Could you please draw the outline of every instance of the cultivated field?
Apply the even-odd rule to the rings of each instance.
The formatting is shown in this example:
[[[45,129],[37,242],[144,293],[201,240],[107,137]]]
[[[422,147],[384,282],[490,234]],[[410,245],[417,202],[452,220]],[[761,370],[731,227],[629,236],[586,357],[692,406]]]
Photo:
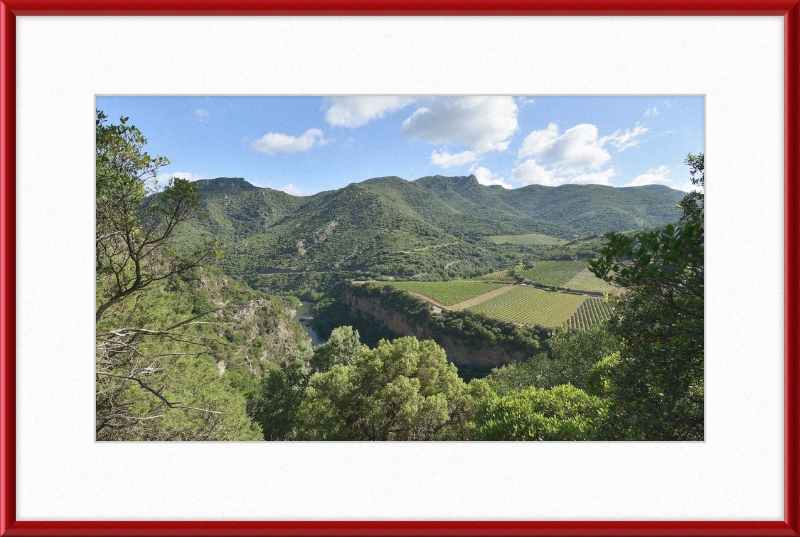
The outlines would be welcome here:
[[[583,291],[597,292],[609,294],[613,294],[617,289],[617,288],[598,278],[593,274],[587,268],[564,285],[565,288]]]
[[[503,287],[503,285],[468,281],[455,281],[451,282],[370,282],[382,285],[391,285],[399,289],[408,291],[420,294],[440,303],[449,306],[465,301],[494,290]]]
[[[575,276],[587,268],[586,262],[572,261],[542,261],[536,263],[533,269],[523,271],[523,273],[535,282],[548,285],[561,286],[572,280]]]
[[[567,321],[568,326],[581,330],[584,330],[609,318],[612,313],[612,308],[607,300],[596,298],[587,298],[573,315]]]
[[[493,236],[485,237],[497,244],[507,243],[527,246],[544,245],[555,245],[562,244],[566,241],[552,237],[536,234],[528,234],[526,235],[507,235]]]
[[[491,281],[509,283],[513,283],[517,280],[509,274],[512,272],[509,270],[502,270],[478,277],[472,279],[478,281]]]
[[[468,310],[508,321],[531,325],[535,324],[547,327],[555,327],[560,325],[572,315],[584,299],[584,297],[570,294],[549,292],[528,287],[514,287],[511,291],[472,307]]]

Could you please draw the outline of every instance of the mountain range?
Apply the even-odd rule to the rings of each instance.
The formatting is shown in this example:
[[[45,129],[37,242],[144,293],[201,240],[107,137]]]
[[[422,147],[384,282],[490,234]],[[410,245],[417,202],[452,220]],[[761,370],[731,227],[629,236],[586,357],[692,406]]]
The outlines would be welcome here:
[[[179,237],[178,249],[188,250],[201,233],[224,242],[222,268],[231,274],[311,270],[364,269],[378,265],[401,264],[409,256],[435,248],[437,253],[455,259],[485,256],[486,236],[503,235],[539,234],[569,240],[581,235],[643,228],[677,221],[681,213],[676,205],[686,193],[660,185],[620,188],[596,185],[528,186],[510,190],[497,186],[482,186],[474,175],[456,177],[431,176],[409,181],[396,177],[380,177],[308,196],[293,196],[278,190],[258,187],[241,178],[204,179],[197,182],[207,218],[191,223]]]

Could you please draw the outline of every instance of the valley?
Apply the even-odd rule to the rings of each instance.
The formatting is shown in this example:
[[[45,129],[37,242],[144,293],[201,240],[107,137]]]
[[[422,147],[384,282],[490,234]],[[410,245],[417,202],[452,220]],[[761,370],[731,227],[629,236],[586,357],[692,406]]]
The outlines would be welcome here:
[[[567,185],[558,188],[526,187],[516,190],[514,197],[504,190],[479,184],[475,176],[459,177],[434,176],[408,181],[395,177],[375,178],[311,196],[299,197],[253,185],[240,177],[197,181],[206,218],[189,223],[177,237],[178,251],[189,252],[201,235],[218,238],[223,256],[218,267],[261,292],[303,302],[302,324],[317,347],[339,326],[356,326],[363,342],[373,347],[382,338],[392,339],[403,335],[368,311],[348,308],[343,297],[357,285],[388,287],[422,300],[431,315],[465,313],[472,323],[507,323],[509,332],[518,327],[585,330],[609,318],[613,310],[608,298],[625,292],[592,275],[586,261],[597,257],[606,231],[630,231],[629,227],[659,226],[679,217],[675,202],[683,193],[659,186],[620,189],[590,185]],[[465,377],[475,376],[474,363],[447,355]],[[459,338],[450,325],[448,338]],[[497,346],[489,337],[482,345]],[[394,314],[409,315],[402,308]]]

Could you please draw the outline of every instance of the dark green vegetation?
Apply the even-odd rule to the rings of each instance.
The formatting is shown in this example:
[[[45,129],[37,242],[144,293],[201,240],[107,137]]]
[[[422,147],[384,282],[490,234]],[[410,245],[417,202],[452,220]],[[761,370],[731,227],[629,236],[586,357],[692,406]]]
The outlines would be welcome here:
[[[609,331],[626,340],[617,357],[608,361],[608,393],[612,395],[609,418],[604,427],[606,437],[624,436],[651,439],[702,439],[704,428],[704,194],[695,192],[687,195],[681,202],[683,214],[678,225],[633,236],[611,234],[599,260],[589,263],[598,277],[621,284],[631,290],[615,305],[615,314],[608,322]],[[688,157],[686,163],[691,167],[692,183],[704,187],[704,154]]]
[[[527,187],[511,192],[479,185],[474,177],[427,177],[411,182],[394,177],[380,178],[303,198],[253,186],[241,179],[219,179],[190,183],[175,178],[159,188],[150,183],[167,160],[144,153],[145,137],[125,123],[110,125],[97,113],[97,309],[96,398],[98,439],[149,440],[560,440],[615,439],[703,440],[703,197],[655,186],[626,189],[593,186]],[[299,298],[315,302],[313,327],[329,341],[312,349],[301,326],[289,317]],[[435,312],[430,303],[408,293],[411,289],[449,306],[469,300],[470,310]],[[704,184],[702,155],[687,158],[697,184]],[[614,290],[615,298],[593,298]]]

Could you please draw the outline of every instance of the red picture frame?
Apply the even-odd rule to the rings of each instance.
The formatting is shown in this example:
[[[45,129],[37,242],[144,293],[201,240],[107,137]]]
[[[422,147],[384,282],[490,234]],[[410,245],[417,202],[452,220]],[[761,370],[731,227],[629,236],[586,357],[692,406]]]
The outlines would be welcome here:
[[[77,536],[124,535],[226,535],[231,536],[276,535],[595,535],[800,536],[800,343],[800,195],[800,0],[498,0],[341,0],[81,0],[1,0],[0,5],[0,234],[0,442],[0,536],[72,535]],[[228,15],[408,15],[622,16],[628,15],[717,16],[782,16],[784,20],[785,175],[784,272],[784,361],[784,521],[566,521],[462,522],[454,521],[348,522],[292,521],[247,522],[137,521],[17,521],[16,516],[16,369],[15,365],[16,255],[16,116],[16,20],[16,16],[84,15]]]

